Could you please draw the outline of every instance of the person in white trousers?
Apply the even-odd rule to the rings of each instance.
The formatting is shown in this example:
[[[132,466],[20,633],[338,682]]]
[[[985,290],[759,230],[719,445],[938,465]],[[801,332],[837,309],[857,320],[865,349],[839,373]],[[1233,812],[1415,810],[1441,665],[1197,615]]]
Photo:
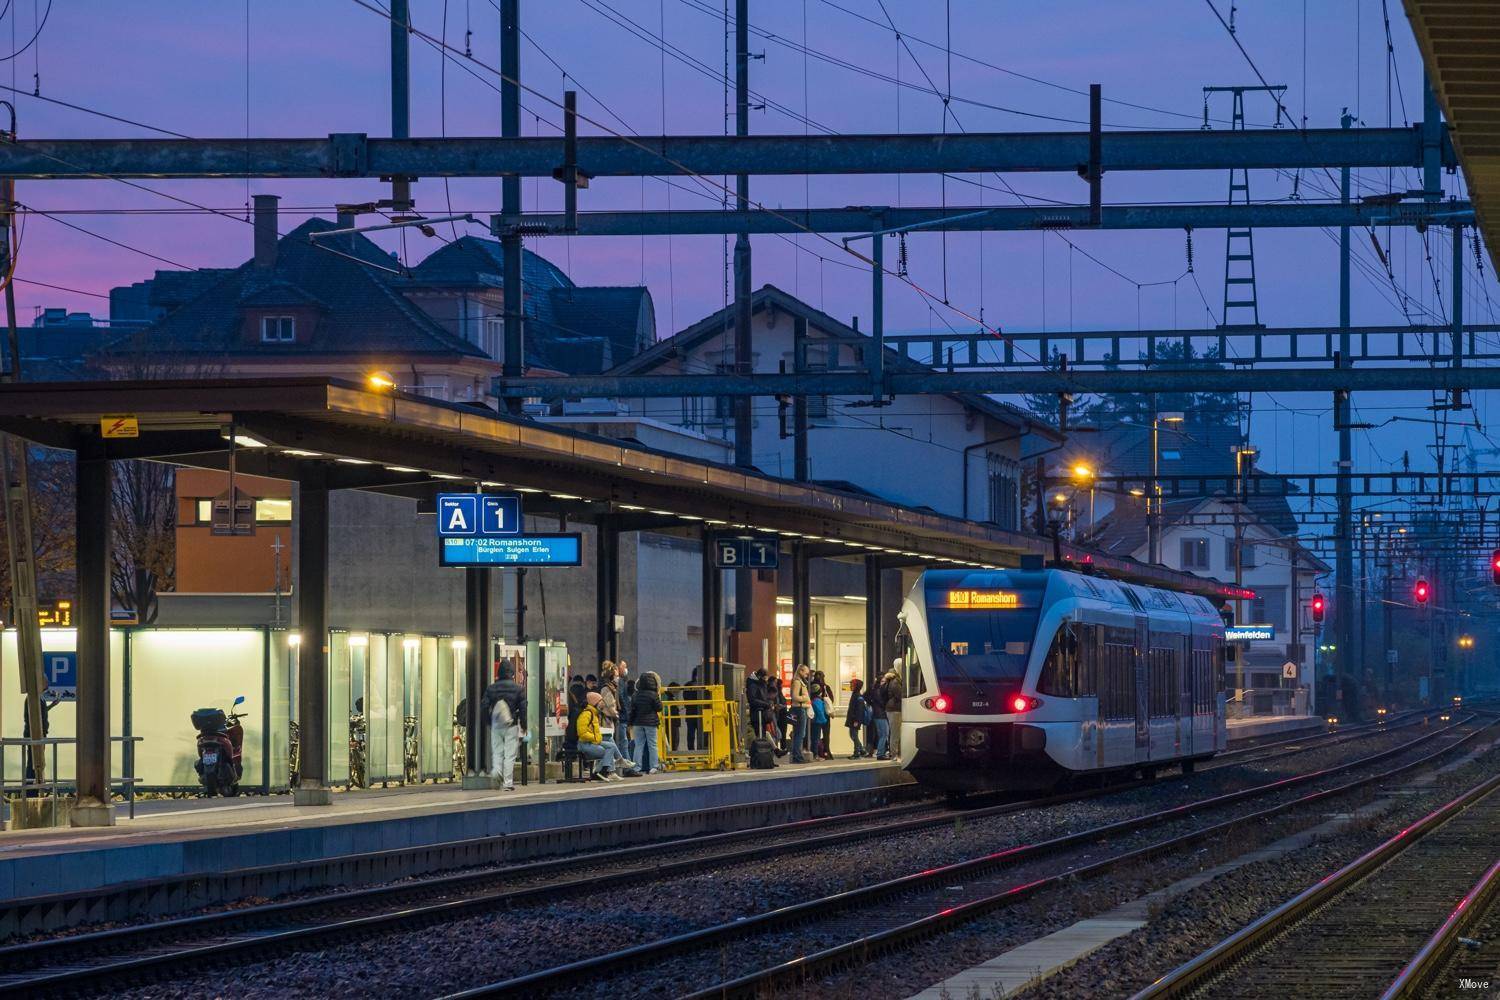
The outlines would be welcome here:
[[[526,715],[526,698],[524,690],[515,680],[515,667],[510,661],[500,661],[497,680],[486,688],[481,703],[482,713],[487,713],[490,719],[491,775],[501,780],[506,791],[514,791],[514,775],[520,740],[524,731]]]

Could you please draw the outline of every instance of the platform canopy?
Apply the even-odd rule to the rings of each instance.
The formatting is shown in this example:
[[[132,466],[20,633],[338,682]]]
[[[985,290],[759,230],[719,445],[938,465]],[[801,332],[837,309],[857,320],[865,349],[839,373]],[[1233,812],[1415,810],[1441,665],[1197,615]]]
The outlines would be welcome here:
[[[1500,5],[1491,0],[1405,0],[1405,6],[1431,81],[1450,127],[1451,137],[1486,241],[1493,249],[1500,226]]]
[[[521,491],[530,513],[561,513],[585,522],[609,513],[638,528],[756,530],[816,543],[826,553],[885,554],[893,565],[938,562],[1014,567],[1024,554],[1051,555],[1051,540],[852,493],[636,446],[500,414],[481,406],[448,403],[327,378],[297,378],[49,383],[0,386],[0,429],[49,446],[74,450],[83,441],[98,441],[104,425],[123,416],[133,418],[139,436],[106,438],[101,444],[110,459],[151,459],[210,469],[227,469],[232,437],[237,471],[340,489],[363,489],[427,499],[442,488]],[[1232,596],[1233,589],[1213,580],[1065,545],[1065,556],[1114,577],[1218,597]]]

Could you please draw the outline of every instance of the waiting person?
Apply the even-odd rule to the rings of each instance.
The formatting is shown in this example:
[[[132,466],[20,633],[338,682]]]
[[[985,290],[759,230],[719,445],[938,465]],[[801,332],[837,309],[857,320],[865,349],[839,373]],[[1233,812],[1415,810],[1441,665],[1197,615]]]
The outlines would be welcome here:
[[[481,700],[481,718],[490,720],[491,774],[501,780],[505,791],[514,791],[514,772],[521,737],[525,730],[527,701],[524,690],[515,680],[515,664],[508,660],[499,663],[498,680],[486,687]]]
[[[586,691],[591,692],[599,690],[598,678],[593,674],[587,674],[584,680]]]
[[[759,668],[746,680],[746,696],[750,720],[751,740],[772,737],[772,708],[768,689],[767,672],[764,668]]]
[[[885,686],[886,706],[891,732],[890,741],[890,753],[893,758],[899,759],[901,752],[901,728],[902,704],[904,697],[904,685],[897,671],[892,670],[887,673]]]
[[[620,727],[616,732],[618,746],[624,759],[628,761],[633,760],[633,751],[631,737],[631,725],[633,721],[631,715],[635,682],[630,676],[627,660],[621,659],[615,662],[616,674],[616,687],[620,705]]]
[[[596,780],[617,781],[621,778],[614,770],[618,761],[618,752],[614,743],[605,741],[602,734],[603,717],[601,708],[603,697],[599,692],[587,692],[585,708],[578,718],[578,749],[581,757],[599,762],[599,768],[595,774]]]
[[[621,771],[632,775],[635,771],[633,764],[629,764],[627,722],[622,712],[628,709],[628,705],[621,700],[618,666],[607,659],[601,666],[600,679],[601,710],[605,727],[613,731],[609,735],[616,747],[617,755],[622,762]]]
[[[637,770],[647,774],[659,772],[661,768],[658,753],[658,736],[662,704],[660,696],[660,677],[655,672],[647,671],[635,686],[631,704],[631,715],[634,761]]]
[[[699,748],[702,725],[701,714],[703,710],[703,705],[693,705],[683,708],[686,719],[687,751],[692,752]],[[683,694],[686,699],[702,701],[706,692],[700,687],[701,665],[693,668],[690,677]]]
[[[669,711],[669,731],[668,735],[669,745],[672,751],[681,750],[680,741],[682,725],[680,711]],[[682,697],[682,685],[674,680],[667,685],[663,697],[664,702],[673,702],[680,701]]]
[[[563,750],[565,755],[570,753],[576,755],[578,751],[578,720],[586,704],[587,689],[581,675],[575,676],[567,691],[567,705],[568,719],[563,739]]]
[[[811,749],[814,759],[823,759],[828,756],[827,747],[829,737],[830,721],[828,713],[828,700],[823,693],[825,689],[814,680],[810,686],[812,725]]]
[[[808,733],[808,723],[811,706],[811,699],[808,684],[812,673],[806,664],[797,666],[791,686],[790,711],[793,729],[792,746],[792,763],[803,763],[807,761],[804,748]]]
[[[867,702],[863,693],[863,682],[859,679],[852,679],[850,689],[850,699],[846,711],[846,724],[853,748],[853,752],[850,759],[858,759],[866,755],[865,748],[861,739],[861,734],[865,728],[867,712]]]
[[[778,756],[785,756],[789,750],[788,729],[791,721],[785,693],[778,673],[767,678],[767,689],[772,707],[778,740]]]
[[[890,732],[888,714],[886,708],[885,678],[881,677],[872,688],[867,698],[871,712],[876,735],[875,741],[871,746],[871,755],[880,760],[890,760]]]

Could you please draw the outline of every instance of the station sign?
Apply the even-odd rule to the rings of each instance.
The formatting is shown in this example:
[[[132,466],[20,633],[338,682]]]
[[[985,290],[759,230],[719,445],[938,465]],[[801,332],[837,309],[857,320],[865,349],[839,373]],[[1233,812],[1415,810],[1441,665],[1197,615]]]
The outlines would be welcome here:
[[[1225,640],[1230,642],[1241,641],[1273,641],[1275,637],[1275,626],[1266,624],[1248,625],[1228,626],[1225,630]]]
[[[456,567],[521,566],[581,566],[581,533],[568,533],[534,533],[525,535],[446,537],[439,539],[439,560],[441,566]]]
[[[721,536],[714,539],[715,566],[722,569],[776,569],[779,565],[779,539],[772,537],[733,537]]]
[[[444,493],[437,496],[437,533],[439,538],[488,538],[520,535],[522,526],[522,514],[520,496],[512,494]]]
[[[43,652],[43,672],[45,684],[43,699],[55,701],[74,701],[77,696],[77,652]]]

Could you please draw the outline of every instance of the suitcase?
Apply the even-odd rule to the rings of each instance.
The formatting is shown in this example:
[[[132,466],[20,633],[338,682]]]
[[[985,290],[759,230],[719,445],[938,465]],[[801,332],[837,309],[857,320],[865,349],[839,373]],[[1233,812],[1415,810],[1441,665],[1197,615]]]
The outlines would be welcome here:
[[[749,750],[749,761],[751,769],[771,769],[776,767],[774,744],[769,739],[763,737],[752,740]]]

